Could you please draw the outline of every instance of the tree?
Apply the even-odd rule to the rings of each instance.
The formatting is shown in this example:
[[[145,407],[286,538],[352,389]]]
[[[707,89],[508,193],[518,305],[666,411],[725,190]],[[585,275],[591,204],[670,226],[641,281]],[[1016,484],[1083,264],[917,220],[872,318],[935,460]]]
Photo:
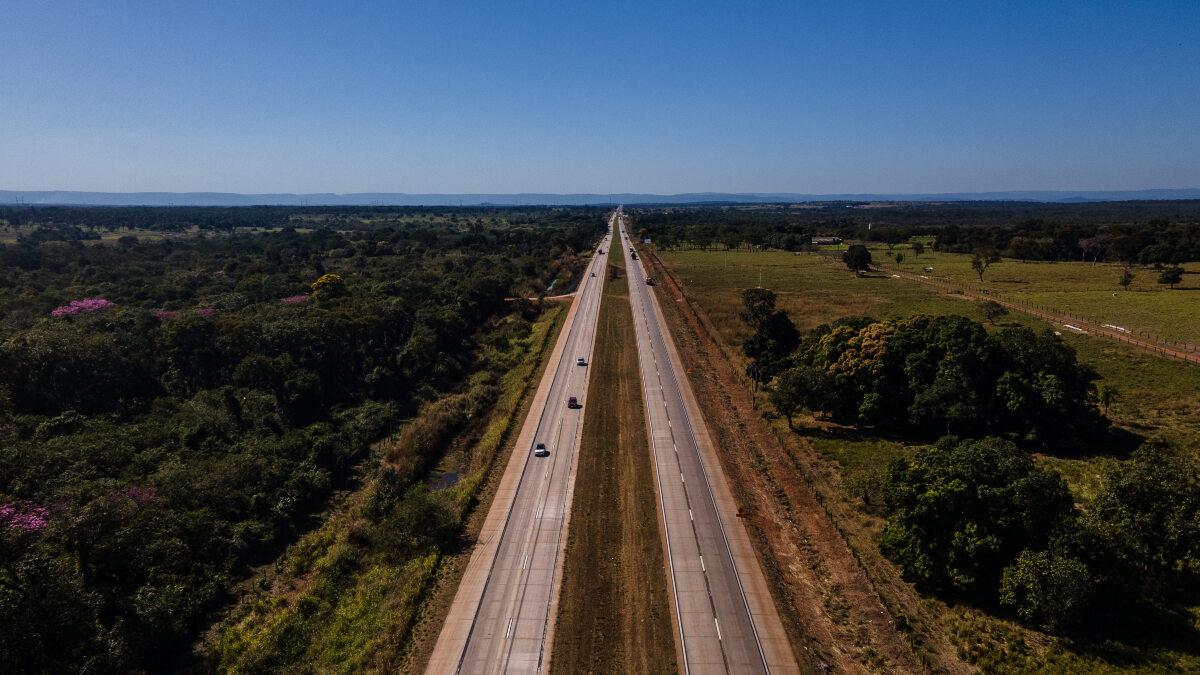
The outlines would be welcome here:
[[[1134,278],[1134,274],[1131,267],[1127,266],[1123,268],[1119,281],[1120,285],[1127,291]]]
[[[1120,393],[1118,389],[1107,383],[1101,383],[1097,390],[1097,399],[1101,406],[1103,414],[1107,415],[1110,405],[1120,399]]]
[[[1000,258],[995,252],[985,251],[977,251],[973,256],[971,263],[972,269],[977,273],[980,283],[983,283],[984,274],[990,265],[999,262]]]
[[[920,256],[924,254],[925,250],[925,246],[922,242],[918,241],[914,241],[911,245],[912,251],[915,256]]]
[[[1060,475],[1037,468],[1029,455],[1008,441],[992,437],[971,441],[948,436],[917,452],[913,459],[897,459],[890,467],[885,495],[889,514],[883,533],[880,550],[898,565],[905,577],[930,588],[994,599],[1004,571],[1025,549],[1044,550],[1055,528],[1074,515],[1073,499]]]
[[[864,245],[858,244],[853,244],[843,253],[842,260],[850,270],[859,271],[865,271],[869,270],[872,262],[871,253]]]
[[[1054,633],[1061,632],[1078,624],[1091,601],[1094,591],[1091,572],[1084,563],[1073,557],[1053,554],[1049,552],[1024,550],[1015,562],[1004,570],[1001,582],[999,599],[1001,604],[1013,608],[1022,621]]]
[[[346,287],[344,278],[340,274],[328,273],[322,275],[310,285],[312,291],[313,297],[319,300],[329,299],[339,297],[346,294]]]
[[[759,287],[745,289],[742,294],[743,310],[740,315],[743,321],[750,326],[757,329],[768,316],[776,311],[776,294],[771,290]]]
[[[1174,266],[1165,269],[1161,272],[1158,278],[1157,283],[1169,285],[1172,289],[1176,285],[1181,282],[1184,274],[1184,269],[1178,266]]]
[[[1108,558],[1122,561],[1133,569],[1125,570],[1123,584],[1141,586],[1128,589],[1135,595],[1163,598],[1178,590],[1187,578],[1195,579],[1200,570],[1200,467],[1172,447],[1148,444],[1134,452],[1128,461],[1110,465],[1104,469],[1102,486],[1087,514],[1085,524],[1098,535],[1101,550],[1109,550]]]
[[[777,384],[770,394],[770,399],[777,412],[785,417],[790,428],[794,429],[793,416],[798,409],[804,407],[817,408],[825,386],[824,373],[818,369],[804,366],[788,368],[780,374]]]
[[[901,252],[896,252],[893,257],[896,263],[901,264],[904,259],[904,254]]]
[[[1033,257],[1037,254],[1038,246],[1037,241],[1032,238],[1024,236],[1017,236],[1012,238],[1009,244],[1009,249],[1012,255],[1024,262]]]
[[[755,334],[749,337],[743,345],[743,352],[751,361],[746,370],[754,380],[756,385],[769,381],[786,366],[786,360],[799,344],[799,333],[785,312],[777,310],[762,320]]]
[[[1008,309],[995,300],[988,300],[983,302],[979,303],[979,308],[981,313],[990,324],[995,325],[997,319],[999,319],[1008,314]]]

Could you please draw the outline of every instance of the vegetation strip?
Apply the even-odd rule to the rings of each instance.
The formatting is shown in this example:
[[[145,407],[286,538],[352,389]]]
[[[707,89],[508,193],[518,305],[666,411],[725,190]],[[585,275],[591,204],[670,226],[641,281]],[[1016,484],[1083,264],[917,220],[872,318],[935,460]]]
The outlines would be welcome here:
[[[452,556],[459,547],[453,536],[428,542],[431,533],[452,531],[462,526],[506,441],[562,318],[565,308],[554,304],[534,326],[530,336],[512,344],[512,365],[499,381],[499,395],[490,414],[457,434],[451,431],[461,397],[449,397],[429,407],[392,440],[377,447],[384,465],[378,477],[369,481],[317,530],[304,537],[277,566],[283,570],[270,591],[236,612],[239,617],[215,635],[211,648],[213,665],[223,671],[242,672],[281,668],[301,663],[330,672],[348,672],[409,670],[413,663],[413,631],[419,613],[447,555]],[[464,470],[456,485],[431,495],[423,481],[406,490],[402,500],[381,518],[378,514],[397,490],[393,468],[408,453],[413,457],[432,446],[442,446],[459,455],[454,462]],[[385,528],[372,528],[372,520],[378,520]]]
[[[555,672],[672,672],[676,667],[673,635],[640,387],[640,378],[625,278],[618,249],[612,249],[599,319],[591,383],[583,404],[588,406],[583,432],[575,490],[551,666]]]

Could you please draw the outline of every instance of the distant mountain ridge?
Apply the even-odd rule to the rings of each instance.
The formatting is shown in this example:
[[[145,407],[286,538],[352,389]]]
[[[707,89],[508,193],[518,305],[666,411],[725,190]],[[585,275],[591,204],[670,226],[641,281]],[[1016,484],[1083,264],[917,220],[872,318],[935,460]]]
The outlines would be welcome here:
[[[252,194],[209,192],[137,192],[125,193],[69,191],[0,191],[0,204],[127,206],[245,206],[268,205],[306,206],[475,206],[576,205],[647,204],[757,203],[849,201],[858,202],[893,201],[929,202],[962,201],[1017,201],[1061,203],[1142,200],[1183,200],[1200,199],[1200,188],[1116,191],[1010,191],[909,194],[859,193],[829,194],[775,193],[729,193],[707,192],[668,195],[633,193],[595,194],[512,193],[508,194],[468,193],[464,194],[368,193],[276,193]]]

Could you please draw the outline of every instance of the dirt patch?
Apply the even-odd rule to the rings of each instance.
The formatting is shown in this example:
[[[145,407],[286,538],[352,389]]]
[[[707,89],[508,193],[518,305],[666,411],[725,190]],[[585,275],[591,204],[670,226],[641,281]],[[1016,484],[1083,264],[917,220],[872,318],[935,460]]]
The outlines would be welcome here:
[[[645,428],[639,369],[626,283],[619,268],[610,265],[599,316],[593,363],[579,461],[551,664],[552,671],[561,673],[676,672],[677,666],[649,451]]]
[[[917,672],[921,671],[968,672],[974,669],[961,661],[949,643],[921,627],[937,623],[934,617],[925,617],[919,598],[878,555],[874,545],[858,546],[842,523],[855,514],[836,496],[839,472],[801,437],[782,440],[760,413],[744,377],[733,368],[729,349],[658,258],[647,250],[645,257],[661,282],[656,291],[698,399],[720,450],[721,460],[755,545],[798,658],[807,659],[815,669],[845,672]]]

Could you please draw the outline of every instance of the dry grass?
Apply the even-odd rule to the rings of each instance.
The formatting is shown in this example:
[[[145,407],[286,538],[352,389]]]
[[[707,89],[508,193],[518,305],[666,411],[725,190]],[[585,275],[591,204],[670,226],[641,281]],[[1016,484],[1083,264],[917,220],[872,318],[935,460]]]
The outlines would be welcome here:
[[[626,277],[611,273],[621,261],[615,246],[610,252],[610,274],[606,277],[590,385],[578,469],[551,664],[552,671],[564,673],[675,672],[676,660],[648,441],[646,434],[639,368]]]

